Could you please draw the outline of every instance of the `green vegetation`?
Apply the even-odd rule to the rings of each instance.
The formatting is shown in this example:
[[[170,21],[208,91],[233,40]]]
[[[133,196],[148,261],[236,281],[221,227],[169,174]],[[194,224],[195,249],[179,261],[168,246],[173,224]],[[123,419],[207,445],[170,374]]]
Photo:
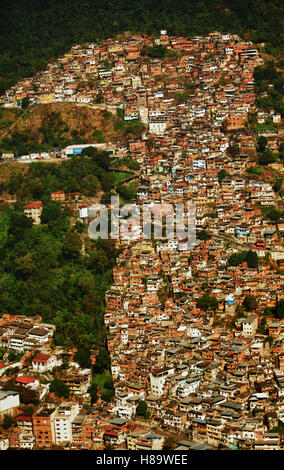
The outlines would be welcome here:
[[[272,120],[268,120],[264,122],[266,123],[257,123],[256,125],[256,129],[258,134],[262,132],[267,130],[268,131],[277,131],[277,127],[273,122]]]
[[[275,223],[276,229],[278,229],[278,221],[282,218],[284,214],[283,211],[278,211],[275,207],[271,206],[266,206],[268,207],[262,207],[261,209],[263,218],[266,219],[270,220],[270,221]]]
[[[91,396],[91,399],[92,403],[96,403],[96,402],[98,399],[98,385],[92,381],[91,385],[88,390],[88,394],[89,392]]]
[[[202,230],[199,232],[197,232],[197,237],[199,240],[206,241],[210,239],[211,237],[211,236],[206,230]]]
[[[99,351],[97,356],[96,357],[96,362],[94,368],[94,372],[98,374],[102,374],[103,373],[108,369],[110,364],[109,357],[106,353],[105,349],[101,348]]]
[[[40,128],[37,135],[40,137],[40,142],[35,140],[32,136],[30,129],[21,132],[17,131],[12,132],[11,137],[3,137],[0,141],[0,148],[2,152],[13,152],[17,156],[25,155],[31,153],[41,152],[56,148],[63,148],[68,145],[79,144],[83,144],[87,143],[87,140],[80,137],[77,131],[70,131],[69,127],[63,122],[59,113],[53,111],[51,114],[44,117]],[[67,136],[70,132],[71,137]]]
[[[258,107],[268,111],[272,108],[283,117],[284,115],[283,92],[283,81],[281,72],[277,71],[277,69],[274,62],[268,61],[264,66],[260,66],[255,68],[254,73],[256,97],[256,104]]]
[[[122,110],[118,108],[117,113],[117,118],[114,125],[115,131],[120,131],[121,133],[121,137],[124,138],[133,137],[133,136],[137,137],[141,136],[145,128],[140,119],[138,119],[127,121],[124,120],[124,114]]]
[[[261,165],[265,166],[269,164],[273,163],[278,159],[278,155],[270,151],[266,148],[268,141],[268,139],[264,136],[260,136],[257,141],[258,162]]]
[[[264,335],[268,334],[267,322],[265,317],[263,317],[260,322],[258,326],[257,332],[260,334]]]
[[[73,156],[58,165],[51,163],[32,162],[29,169],[25,177],[22,173],[16,171],[11,175],[5,187],[10,194],[15,195],[18,201],[37,200],[48,201],[50,198],[50,193],[53,191],[63,190],[67,193],[79,192],[86,196],[95,196],[99,190],[108,191],[115,181],[114,175],[109,169],[111,162],[108,152],[98,152],[94,151],[93,155],[85,158]],[[0,239],[1,237],[1,222],[0,224]],[[4,231],[5,222],[2,225]]]
[[[279,319],[283,319],[284,317],[284,299],[282,299],[279,301],[277,300],[275,307],[271,308],[266,308],[264,312],[264,315],[271,317],[275,317]]]
[[[119,166],[121,168],[126,167],[131,170],[136,171],[138,171],[140,167],[139,163],[135,160],[130,157],[122,157],[124,158],[114,159],[112,163],[112,167],[117,167]]]
[[[263,168],[256,166],[254,167],[248,167],[246,170],[247,174],[249,175],[258,176],[256,175],[261,175],[263,172],[264,171]]]
[[[12,416],[8,414],[4,414],[3,420],[1,422],[1,426],[3,430],[6,430],[11,428],[14,424],[14,420]]]
[[[277,318],[282,319],[284,318],[284,299],[280,299],[282,300],[276,302],[276,305],[274,309],[272,309],[273,314],[277,317]]]
[[[258,139],[257,147],[257,151],[261,153],[265,151],[268,140],[266,137],[262,136],[261,135]]]
[[[261,154],[259,155],[258,159],[258,163],[261,165],[265,166],[275,162],[277,159],[277,154],[275,154],[268,150],[266,150]]]
[[[56,203],[47,199],[44,203],[43,217],[44,223],[38,226],[32,225],[31,220],[25,217],[19,206],[14,211],[1,206],[0,221],[4,218],[6,229],[1,232],[0,249],[1,262],[0,269],[0,311],[13,314],[20,311],[24,315],[41,315],[44,321],[56,324],[55,344],[78,348],[75,358],[83,367],[90,367],[90,349],[95,346],[105,350],[106,331],[103,323],[105,291],[112,282],[112,269],[115,263],[116,251],[113,241],[109,240],[85,241],[85,255],[82,254],[82,231],[77,232],[77,226],[70,227],[69,214]],[[49,169],[34,165],[29,178],[21,180],[22,187],[32,192],[33,197],[46,196],[51,189],[48,185],[63,183],[74,181],[74,168],[92,160],[87,158],[66,162],[67,166],[54,166]],[[34,193],[30,185],[35,181],[42,192]],[[69,185],[62,189],[71,189]],[[15,174],[11,183],[16,179]]]
[[[279,157],[281,162],[283,163],[284,161],[284,143],[283,141],[280,145],[279,152]]]
[[[150,411],[148,410],[148,406],[146,402],[144,401],[140,401],[137,406],[136,409],[136,415],[139,416],[146,418],[144,419],[149,419],[150,415]]]
[[[93,136],[96,141],[96,142],[101,143],[105,143],[106,141],[105,137],[104,136],[103,131],[98,129],[95,129],[93,133]]]
[[[165,46],[159,45],[155,45],[152,47],[151,47],[144,45],[141,52],[142,56],[147,56],[151,58],[155,58],[162,59],[167,55],[167,49]]]
[[[64,384],[65,383],[58,379],[55,379],[51,382],[50,387],[50,392],[53,392],[57,397],[61,397],[68,398],[70,394],[70,391],[68,386]]]
[[[283,182],[283,178],[279,178],[274,182],[273,189],[276,193],[281,193],[282,184]]]
[[[228,261],[229,265],[232,266],[238,266],[244,262],[247,262],[249,268],[257,268],[258,264],[258,257],[257,253],[251,250],[247,251],[244,251],[239,253],[235,253],[231,255]]]
[[[124,184],[117,186],[116,190],[119,195],[122,199],[122,202],[129,203],[135,198],[136,194],[136,184],[134,183],[127,185]]]
[[[123,172],[114,172],[113,174],[115,182],[119,183],[125,179],[130,177],[131,175],[129,173]]]
[[[213,311],[217,310],[218,306],[218,302],[216,298],[216,297],[208,295],[209,294],[205,294],[200,298],[198,299],[197,303],[197,307],[203,309],[201,310],[210,311],[214,310]]]
[[[2,361],[6,351],[5,350],[4,348],[0,348],[0,360]]]
[[[257,301],[255,297],[256,296],[250,295],[246,295],[243,302],[243,306],[244,306],[246,310],[251,311],[252,311],[256,310],[258,303],[257,305]]]
[[[20,360],[23,355],[23,353],[21,352],[17,352],[13,350],[11,350],[8,354],[8,360],[10,363],[14,363]]]
[[[104,372],[100,373],[95,373],[92,378],[92,384],[90,390],[91,395],[93,401],[96,401],[98,397],[98,392],[100,389],[101,396],[104,401],[110,401],[114,394],[113,380],[111,375],[109,371],[105,370]],[[96,370],[96,366],[95,364],[94,371]],[[109,360],[108,363],[109,365]]]

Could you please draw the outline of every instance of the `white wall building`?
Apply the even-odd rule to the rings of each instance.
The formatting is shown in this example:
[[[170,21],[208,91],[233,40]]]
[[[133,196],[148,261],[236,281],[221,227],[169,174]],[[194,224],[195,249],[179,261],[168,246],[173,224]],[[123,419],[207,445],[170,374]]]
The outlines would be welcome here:
[[[53,418],[53,422],[55,434],[55,438],[56,444],[60,444],[64,442],[72,442],[72,422],[79,411],[79,406],[77,402],[76,404],[69,402],[71,403],[62,403],[57,409],[55,414]]]
[[[0,390],[0,414],[12,411],[14,407],[15,408],[18,407],[20,403],[19,395],[17,392],[13,391],[6,391]]]

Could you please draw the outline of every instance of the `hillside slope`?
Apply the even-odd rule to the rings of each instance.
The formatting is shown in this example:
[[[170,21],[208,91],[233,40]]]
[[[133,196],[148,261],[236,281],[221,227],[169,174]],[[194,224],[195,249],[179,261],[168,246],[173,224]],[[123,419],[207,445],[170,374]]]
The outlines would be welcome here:
[[[0,94],[21,78],[32,75],[46,64],[51,58],[55,58],[67,50],[76,43],[89,42],[116,35],[124,31],[137,31],[155,35],[162,29],[167,29],[170,34],[183,36],[201,34],[216,30],[241,34],[249,33],[253,41],[264,41],[268,43],[268,48],[280,51],[283,46],[283,33],[284,3],[276,0],[265,1],[261,0],[191,0],[138,0],[118,0],[114,2],[98,0],[87,0],[80,2],[73,0],[15,0],[7,5],[3,3],[0,13],[0,28],[1,32],[0,49]]]
[[[53,103],[51,104],[42,104],[30,107],[26,113],[16,112],[4,109],[0,121],[0,125],[2,128],[0,132],[0,138],[6,137],[10,138],[15,132],[20,133],[29,133],[29,140],[38,143],[44,143],[45,128],[49,126],[51,120],[61,128],[61,136],[70,139],[78,134],[82,138],[92,142],[97,141],[93,136],[95,129],[104,129],[104,135],[107,141],[114,135],[114,117],[100,109],[92,109],[91,107],[75,105],[71,103]]]

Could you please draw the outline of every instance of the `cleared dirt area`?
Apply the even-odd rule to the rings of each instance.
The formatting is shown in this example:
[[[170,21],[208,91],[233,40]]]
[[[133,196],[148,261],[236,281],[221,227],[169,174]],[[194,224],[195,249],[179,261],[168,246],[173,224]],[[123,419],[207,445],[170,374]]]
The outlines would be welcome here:
[[[53,113],[58,113],[60,120],[64,122],[65,137],[72,137],[72,131],[77,131],[80,137],[86,139],[91,143],[95,143],[96,139],[92,136],[95,130],[102,130],[106,141],[111,141],[115,136],[114,126],[115,116],[108,112],[102,109],[97,109],[87,106],[82,106],[71,103],[53,103],[51,104],[41,104],[32,106],[25,112],[22,110],[14,110],[2,109],[0,115],[0,139],[4,137],[10,137],[15,132],[24,132],[29,131],[29,140],[39,143],[43,143],[43,135],[41,131],[42,126]]]

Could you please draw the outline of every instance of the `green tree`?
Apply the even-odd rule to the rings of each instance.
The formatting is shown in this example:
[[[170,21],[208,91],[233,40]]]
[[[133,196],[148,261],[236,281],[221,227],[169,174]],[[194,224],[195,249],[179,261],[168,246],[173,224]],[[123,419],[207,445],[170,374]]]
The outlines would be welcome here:
[[[257,309],[258,305],[257,301],[255,297],[256,296],[250,295],[246,295],[243,302],[243,306],[244,306],[246,310],[251,311],[253,311]]]
[[[220,171],[219,169],[218,176],[218,182],[220,183],[229,176],[228,175],[228,174],[226,170],[222,169]]]
[[[284,317],[284,299],[282,299],[279,301],[277,300],[275,308],[273,310],[274,315],[278,318],[283,319]]]
[[[109,355],[106,349],[104,348],[100,348],[100,349],[97,356],[96,357],[96,361],[94,367],[94,372],[97,373],[103,373],[104,371],[109,369],[110,364],[110,360]]]
[[[8,414],[4,414],[3,421],[2,419],[1,425],[2,429],[6,430],[11,428],[14,424],[14,421],[12,416]]]
[[[94,175],[86,175],[82,180],[82,186],[83,190],[82,190],[84,195],[89,197],[92,196],[96,195],[98,190],[100,186],[98,178]]]
[[[98,385],[95,383],[93,381],[88,391],[90,393],[91,397],[92,403],[96,403],[98,399]]]
[[[199,240],[206,241],[210,239],[211,239],[211,235],[209,234],[208,233],[206,230],[203,230],[197,233],[197,237]]]
[[[80,366],[84,368],[88,368],[91,366],[90,355],[90,344],[88,343],[83,343],[82,340],[80,344],[78,344],[77,350],[75,355],[75,359],[79,364]]]
[[[0,348],[0,360],[2,361],[6,351],[5,350],[4,348]]]
[[[249,250],[246,255],[245,259],[247,263],[249,268],[257,268],[258,264],[258,257],[257,253],[251,250]]]
[[[171,450],[175,449],[177,444],[177,440],[175,436],[171,435],[169,436],[167,436],[164,442],[163,449],[164,450]]]
[[[47,224],[52,221],[54,221],[59,218],[62,213],[61,206],[60,208],[60,203],[56,201],[50,201],[44,205],[41,216],[41,222],[45,224]]]
[[[265,151],[266,147],[268,141],[266,137],[262,136],[261,135],[258,139],[257,144],[257,150],[259,153],[263,153]]]
[[[258,327],[258,333],[263,334],[261,335],[266,335],[268,331],[266,318],[264,316],[261,320],[261,321]]]
[[[259,164],[265,166],[267,165],[275,162],[275,157],[273,153],[268,150],[265,150],[258,158],[258,160]]]
[[[140,401],[137,406],[136,409],[136,414],[137,416],[141,416],[145,418],[146,419],[148,419],[150,414],[149,412],[147,403],[144,401]]]
[[[63,256],[69,259],[74,259],[74,258],[79,256],[82,246],[82,244],[80,236],[75,232],[74,232],[69,231],[65,233],[65,236],[63,242]]]
[[[278,193],[280,192],[282,186],[283,180],[284,179],[280,178],[276,180],[273,186],[273,190]]]
[[[10,363],[14,363],[20,360],[23,354],[24,353],[16,352],[15,350],[11,350],[10,352],[9,350],[8,356],[8,360]]]
[[[205,294],[197,300],[197,307],[203,309],[201,310],[210,311],[214,310],[213,311],[217,310],[218,306],[218,302],[215,296],[211,296],[207,294]]]
[[[83,150],[82,149],[81,156],[85,156],[92,157],[96,156],[97,151],[96,147],[91,146],[87,146],[89,147],[85,147]]]
[[[51,382],[50,387],[50,392],[53,392],[57,397],[61,397],[68,398],[70,394],[70,390],[68,386],[63,382],[59,379],[55,379]]]
[[[21,105],[22,109],[26,109],[29,105],[30,101],[28,97],[26,97],[22,99]]]
[[[8,232],[8,235],[12,235],[17,239],[18,239],[22,238],[26,230],[30,229],[33,225],[32,220],[27,217],[23,214],[19,214],[15,212],[11,214]]]

